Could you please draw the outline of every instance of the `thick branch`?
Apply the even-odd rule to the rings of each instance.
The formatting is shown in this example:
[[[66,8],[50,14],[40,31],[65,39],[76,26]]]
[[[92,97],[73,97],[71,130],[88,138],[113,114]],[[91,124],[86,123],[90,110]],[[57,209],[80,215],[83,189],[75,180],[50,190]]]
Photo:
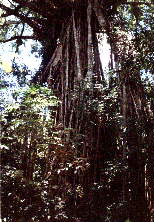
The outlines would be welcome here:
[[[5,40],[0,40],[1,43],[4,43],[15,40],[20,40],[24,39],[22,40],[31,39],[36,39],[35,36],[14,36],[10,38]]]
[[[1,30],[2,29],[10,25],[18,25],[22,22],[16,21],[7,21],[5,22],[1,25],[0,26]]]
[[[12,13],[12,11],[15,11],[11,9],[0,3],[0,8],[8,13],[8,15],[11,15]]]
[[[25,16],[18,13],[20,12],[16,11],[16,9],[11,9],[8,7],[0,3],[0,8],[4,10],[5,12],[6,10],[7,16],[12,15],[16,16],[18,18],[23,22],[28,24],[29,26],[33,28],[35,32],[41,32],[41,28],[40,28],[39,24]]]
[[[41,15],[46,18],[49,16],[51,16],[51,12],[55,13],[56,8],[55,10],[55,8],[51,8],[51,5],[47,5],[43,3],[44,5],[44,7],[39,7],[35,2],[35,4],[32,2],[27,1],[23,0],[12,0],[15,2],[21,5],[21,7],[26,7],[35,12]]]

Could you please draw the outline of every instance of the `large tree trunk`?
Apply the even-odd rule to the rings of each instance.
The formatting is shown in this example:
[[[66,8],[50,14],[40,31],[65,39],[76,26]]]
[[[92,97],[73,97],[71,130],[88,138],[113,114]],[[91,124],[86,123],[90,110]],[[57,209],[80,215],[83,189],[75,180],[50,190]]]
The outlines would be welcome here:
[[[148,217],[147,198],[145,194],[145,180],[147,180],[147,176],[145,175],[146,157],[146,153],[143,148],[145,139],[143,135],[147,122],[149,118],[148,114],[146,111],[146,106],[145,95],[144,91],[139,74],[136,72],[129,73],[127,70],[127,75],[122,75],[124,76],[123,81],[123,88],[126,90],[123,90],[123,101],[125,101],[123,105],[123,111],[125,126],[126,133],[125,134],[126,145],[128,154],[127,153],[128,163],[128,170],[129,176],[127,180],[127,184],[128,188],[127,192],[130,194],[126,196],[129,204],[129,214],[130,220],[134,222],[141,221],[150,221],[150,218]],[[150,151],[150,157],[152,154]]]
[[[94,117],[90,114],[85,121],[85,111],[83,102],[85,96],[93,97],[93,89],[96,82],[103,84],[104,78],[99,55],[98,42],[96,34],[101,28],[104,29],[106,28],[109,36],[112,41],[113,52],[118,59],[118,63],[121,64],[122,70],[119,74],[119,86],[121,89],[121,107],[123,118],[123,127],[125,131],[123,134],[123,161],[128,162],[128,171],[123,173],[123,186],[121,192],[121,181],[119,181],[119,189],[115,191],[118,198],[119,192],[123,194],[123,202],[127,202],[128,206],[128,210],[124,214],[133,222],[150,222],[153,209],[153,203],[154,199],[152,191],[153,181],[153,169],[152,167],[153,155],[150,143],[148,150],[148,159],[147,164],[145,154],[142,149],[144,137],[144,128],[149,119],[146,109],[145,95],[139,74],[128,65],[126,70],[123,66],[124,62],[130,63],[129,58],[130,55],[124,56],[127,52],[124,47],[121,51],[122,57],[115,53],[119,51],[117,42],[113,39],[112,32],[112,27],[107,27],[110,21],[106,21],[102,13],[103,11],[99,6],[98,1],[88,1],[84,0],[75,2],[73,7],[72,14],[65,24],[63,25],[63,29],[59,43],[44,74],[48,71],[49,75],[48,81],[50,86],[56,90],[62,101],[61,105],[57,113],[57,121],[63,125],[63,128],[74,128],[79,133],[85,134],[85,140],[82,148],[83,158],[89,158],[91,166],[90,173],[83,181],[82,176],[76,180],[76,184],[84,182],[85,192],[90,195],[89,187],[93,184],[101,181],[101,177],[100,168],[103,168],[105,159],[104,156],[105,149],[108,149],[104,141],[110,138],[106,134],[102,136],[105,126],[96,119],[97,127],[91,126],[90,119]],[[92,144],[95,144],[96,150],[91,149]],[[153,135],[148,134],[148,138]],[[89,199],[89,204],[93,200]],[[129,67],[132,72],[128,71]],[[102,143],[105,148],[102,148]],[[112,194],[110,189],[110,195]]]

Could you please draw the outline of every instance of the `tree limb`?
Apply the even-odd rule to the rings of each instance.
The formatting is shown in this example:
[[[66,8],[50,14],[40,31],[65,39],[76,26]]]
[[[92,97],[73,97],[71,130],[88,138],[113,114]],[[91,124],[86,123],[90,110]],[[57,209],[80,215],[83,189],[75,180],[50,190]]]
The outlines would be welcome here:
[[[151,5],[152,3],[153,5],[152,0],[150,4],[150,2],[140,1],[129,1],[128,3],[128,0],[124,0],[122,1],[117,2],[119,1],[116,2],[118,3],[115,3],[117,6],[122,5],[146,5],[150,7]],[[103,4],[99,5],[100,8],[104,8],[105,5],[105,8],[108,4],[111,5],[115,4],[114,3],[114,1],[111,3],[109,2],[106,6],[106,0],[104,4],[104,1]]]
[[[45,7],[39,7],[35,2],[35,4],[32,2],[30,2],[26,0],[27,1],[23,0],[22,1],[20,0],[13,0],[14,2],[19,4],[23,7],[26,7],[35,12],[41,15],[46,18],[49,16],[51,16],[51,10],[53,10],[53,14],[55,12],[55,8],[53,8],[55,7],[51,8],[51,5],[47,5],[46,3],[44,4],[43,2],[44,6]]]
[[[40,24],[37,23],[37,22],[30,19],[28,17],[21,14],[19,14],[19,13],[16,9],[12,9],[0,3],[0,8],[5,11],[6,11],[7,15],[6,13],[5,18],[6,16],[13,15],[20,19],[22,22],[26,23],[31,27],[33,28],[34,32],[39,32],[40,34],[41,30]]]
[[[0,26],[1,30],[2,29],[10,25],[18,25],[22,22],[18,21],[7,21],[5,22],[1,25]]]
[[[4,43],[15,40],[19,40],[22,39],[20,40],[24,39],[22,40],[30,39],[34,39],[35,40],[36,39],[35,36],[14,36],[10,38],[5,40],[0,40],[1,43]]]
[[[142,1],[138,1],[137,3],[137,1],[133,2],[134,1],[130,2],[125,1],[120,4],[134,5],[144,5],[151,6],[151,3],[146,2]]]
[[[9,0],[8,0],[10,4],[14,7],[17,7]]]

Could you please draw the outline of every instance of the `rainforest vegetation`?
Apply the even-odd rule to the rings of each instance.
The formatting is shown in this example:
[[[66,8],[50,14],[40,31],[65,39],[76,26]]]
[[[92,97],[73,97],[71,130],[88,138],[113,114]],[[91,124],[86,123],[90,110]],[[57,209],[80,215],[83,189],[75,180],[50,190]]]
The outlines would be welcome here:
[[[154,222],[154,216],[154,0],[0,0],[0,41],[3,46],[10,41],[15,52],[19,52],[21,46],[31,39],[36,42],[31,49],[33,53],[37,52],[42,58],[41,65],[35,73],[31,73],[29,68],[13,61],[9,76],[16,78],[17,90],[10,95],[10,87],[8,75],[4,70],[0,69],[1,99],[1,163],[2,167],[1,214],[2,222]],[[106,55],[105,51],[100,59],[100,44],[108,44],[110,48],[110,59],[107,69],[102,68]],[[6,100],[7,92],[10,99]],[[106,37],[107,43],[102,40]],[[27,77],[31,74],[31,78]]]

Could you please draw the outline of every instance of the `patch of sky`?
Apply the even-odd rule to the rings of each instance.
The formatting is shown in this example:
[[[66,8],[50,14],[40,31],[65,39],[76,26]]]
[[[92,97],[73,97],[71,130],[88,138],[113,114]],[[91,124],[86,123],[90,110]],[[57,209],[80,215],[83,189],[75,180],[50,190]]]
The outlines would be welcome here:
[[[1,69],[3,69],[5,72],[10,73],[12,70],[12,62],[14,61],[18,64],[23,64],[27,66],[29,70],[33,71],[31,72],[36,72],[41,63],[42,59],[38,52],[31,53],[32,49],[33,46],[37,44],[38,45],[37,48],[39,49],[41,48],[41,44],[40,43],[33,40],[28,40],[24,42],[24,44],[19,47],[19,51],[17,52],[19,53],[15,52],[15,47],[13,47],[12,42],[4,43],[2,43],[0,47],[0,51]]]
[[[1,68],[0,70],[0,85],[1,83],[0,88],[0,111],[2,111],[7,105],[8,104],[13,102],[13,98],[12,96],[13,92],[17,89],[17,85],[16,78],[12,75],[6,75],[6,72],[5,74]]]
[[[32,77],[38,70],[40,66],[42,59],[41,54],[40,56],[41,45],[38,41],[30,40],[24,40],[22,46],[21,44],[18,48],[15,39],[14,41],[10,41],[5,43],[1,43],[0,46],[0,76],[1,84],[0,88],[1,104],[8,103],[12,103],[13,101],[13,97],[11,96],[16,90],[20,88],[18,83],[17,82],[17,76],[15,76],[14,71],[15,71],[12,65],[13,63],[17,64],[19,72],[25,72],[25,66],[28,72],[26,76],[26,80],[29,81]],[[13,36],[20,36],[21,32],[24,27],[24,31],[22,34],[25,36],[31,36],[33,33],[32,29],[27,25],[22,26],[24,25],[20,23],[18,25],[12,25],[11,27],[5,36],[5,39],[9,39]],[[17,18],[13,16],[9,16],[9,20],[13,24],[17,21],[18,22]],[[10,7],[10,1],[6,0],[2,1],[6,6]],[[6,87],[3,86],[5,85]]]
[[[12,42],[4,43],[0,45],[0,76],[1,82],[4,81],[7,83],[7,87],[0,87],[1,104],[5,105],[5,103],[12,103],[13,101],[12,93],[14,93],[18,88],[19,90],[19,86],[17,82],[17,77],[13,75],[13,71],[12,66],[13,61],[17,64],[19,64],[19,70],[22,72],[23,67],[25,66],[30,70],[29,75],[26,76],[27,80],[30,80],[32,77],[37,71],[38,70],[42,60],[41,56],[36,52],[32,53],[31,54],[32,49],[32,45],[33,46],[37,44],[37,48],[39,49],[41,48],[41,44],[35,41],[31,40],[27,40],[24,44],[20,46],[19,51],[18,53],[15,53],[15,49],[16,48],[12,47]]]
[[[108,76],[109,70],[109,65],[111,61],[111,47],[107,40],[107,35],[105,34],[98,34],[98,38],[99,42],[98,46],[99,48],[100,58],[101,62],[104,75],[105,78],[108,83],[109,78],[109,74]]]
[[[148,82],[149,83],[154,84],[154,74],[150,73],[150,71],[141,70],[140,72],[141,76],[141,80],[144,81]]]
[[[13,71],[12,68],[12,63],[13,61],[17,63],[18,64],[23,64],[28,67],[28,70],[31,70],[33,74],[37,71],[41,63],[42,59],[39,53],[39,49],[41,48],[41,44],[37,41],[31,40],[24,40],[22,45],[20,45],[17,49],[16,44],[16,40],[13,41],[5,43],[1,43],[0,48],[0,59],[1,61],[0,68],[7,73],[11,73]],[[21,34],[24,36],[32,36],[33,34],[33,30],[26,24],[24,24],[20,23],[19,19],[14,16],[8,16],[10,17],[6,18],[11,25],[5,36],[5,39],[9,39],[14,36],[20,36]],[[11,3],[11,1],[7,0],[3,0],[3,4],[6,6],[10,7]],[[37,52],[36,49],[34,52],[34,48],[37,48]],[[14,23],[18,22],[17,23],[17,24]]]

